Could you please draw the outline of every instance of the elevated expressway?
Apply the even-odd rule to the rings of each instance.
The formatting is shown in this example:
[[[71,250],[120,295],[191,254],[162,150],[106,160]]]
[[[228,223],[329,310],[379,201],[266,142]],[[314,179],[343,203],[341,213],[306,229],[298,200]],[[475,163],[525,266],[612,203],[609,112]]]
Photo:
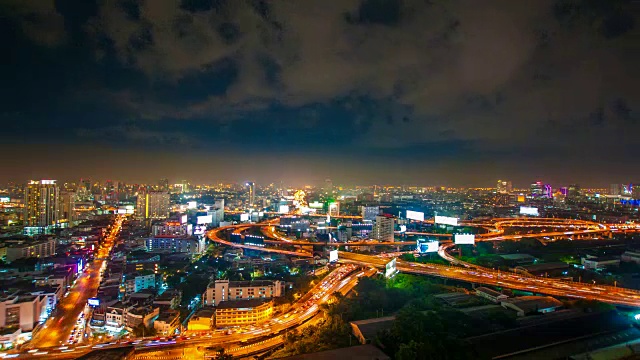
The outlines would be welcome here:
[[[474,283],[527,291],[543,294],[574,298],[590,299],[618,305],[640,307],[640,292],[630,289],[544,278],[530,275],[502,272],[462,262],[446,252],[447,248],[455,244],[450,243],[442,245],[438,253],[443,258],[452,263],[452,266],[406,262],[397,259],[397,269],[402,272],[433,276]],[[627,226],[619,225],[614,227],[584,220],[512,218],[508,219],[495,219],[490,222],[463,224],[489,229],[488,233],[478,235],[476,241],[518,240],[524,238],[542,238],[590,236],[594,234],[609,234],[616,231],[637,231],[639,227],[632,225]],[[223,231],[242,227],[246,229],[252,226],[260,226],[264,234],[276,240],[264,240],[268,244],[293,245],[339,245],[352,246],[353,243],[323,243],[299,241],[293,241],[278,234],[274,230],[271,222],[267,224],[238,225],[212,231],[208,234],[210,239],[216,242],[231,246],[249,248],[270,252],[286,253],[297,256],[305,256],[303,252],[295,252],[278,249],[231,243],[218,236]],[[345,252],[339,252],[340,261],[383,268],[389,259],[383,257]],[[505,235],[504,230],[509,227],[529,228],[549,228],[553,231],[511,235]],[[353,246],[368,246],[413,245],[415,242],[356,242]],[[307,252],[307,256],[313,256]]]

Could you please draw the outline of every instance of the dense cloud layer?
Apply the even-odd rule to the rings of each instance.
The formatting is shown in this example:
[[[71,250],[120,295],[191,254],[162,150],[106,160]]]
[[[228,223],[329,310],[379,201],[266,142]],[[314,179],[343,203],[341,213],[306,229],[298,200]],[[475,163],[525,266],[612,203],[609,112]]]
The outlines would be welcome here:
[[[484,2],[423,0],[141,0],[95,1],[84,0],[13,0],[0,3],[1,14],[8,20],[0,31],[12,52],[9,65],[0,70],[10,84],[1,94],[2,118],[12,122],[5,134],[13,138],[22,136],[25,126],[32,128],[31,139],[58,134],[70,142],[92,139],[109,143],[205,148],[220,144],[231,149],[265,147],[280,151],[334,149],[339,153],[376,156],[411,152],[419,159],[449,158],[462,163],[469,161],[540,162],[558,158],[574,160],[592,158],[604,163],[612,156],[632,161],[638,143],[640,94],[635,79],[639,79],[638,2],[619,0],[594,0],[488,1]]]

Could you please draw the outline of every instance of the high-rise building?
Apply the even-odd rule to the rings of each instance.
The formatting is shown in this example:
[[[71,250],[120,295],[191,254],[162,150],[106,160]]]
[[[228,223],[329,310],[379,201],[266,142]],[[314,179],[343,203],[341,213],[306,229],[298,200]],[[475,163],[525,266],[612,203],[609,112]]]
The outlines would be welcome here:
[[[623,193],[623,189],[624,185],[622,184],[616,183],[618,184],[611,184],[610,187],[609,195],[622,195]]]
[[[168,192],[160,191],[144,191],[146,192],[139,193],[136,204],[136,212],[137,216],[146,219],[164,219],[169,216],[170,208],[170,197]]]
[[[24,221],[26,226],[31,227],[41,227],[54,226],[58,224],[60,211],[59,190],[55,180],[41,180],[39,181],[30,181],[25,190],[25,212]]]
[[[570,184],[567,190],[567,197],[570,198],[576,198],[580,196],[581,194],[581,189],[579,185],[575,184]]]
[[[159,186],[159,190],[162,191],[169,191],[169,183],[168,179],[164,178],[162,179],[160,179],[158,184]]]
[[[551,185],[549,184],[545,184],[544,187],[544,192],[543,196],[544,196],[548,198],[553,198],[553,190]]]
[[[536,197],[544,195],[544,187],[542,183],[543,182],[537,181],[539,182],[532,183],[530,187],[531,195],[531,196]]]
[[[373,238],[380,241],[394,241],[394,229],[395,221],[393,217],[388,215],[380,215],[375,217],[375,223],[373,229]]]
[[[361,215],[364,221],[374,221],[379,214],[380,210],[379,206],[362,206],[361,209]]]
[[[60,219],[66,221],[69,227],[74,226],[74,222],[77,217],[75,211],[76,192],[69,191],[61,192],[60,199]]]
[[[248,200],[247,198],[248,203],[248,207],[252,208],[254,206],[255,200],[255,183],[253,182],[247,182],[246,185],[248,189]]]
[[[496,189],[498,194],[499,193],[501,194],[510,193],[512,190],[512,182],[510,181],[498,180]]]
[[[635,183],[633,184],[629,184],[628,192],[630,193],[633,199],[640,199],[640,183]]]

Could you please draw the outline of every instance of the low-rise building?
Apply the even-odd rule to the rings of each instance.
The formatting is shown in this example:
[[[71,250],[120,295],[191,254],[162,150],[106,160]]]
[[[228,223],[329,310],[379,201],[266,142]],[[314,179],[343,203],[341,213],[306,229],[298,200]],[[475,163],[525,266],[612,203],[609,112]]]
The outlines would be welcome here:
[[[215,309],[211,307],[203,307],[194,313],[189,320],[187,326],[187,331],[208,331],[213,328],[213,324],[215,313]]]
[[[581,263],[584,267],[584,269],[595,270],[599,270],[603,269],[607,267],[614,267],[620,265],[621,257],[619,256],[596,256],[588,255],[581,258]]]
[[[180,328],[180,313],[177,311],[162,311],[156,319],[153,325],[158,334],[164,336],[169,336],[175,334],[176,330]]]
[[[497,291],[484,287],[479,287],[475,289],[475,291],[477,296],[484,298],[495,303],[498,303],[508,298],[508,296],[501,293]]]
[[[153,327],[153,323],[159,315],[159,307],[143,306],[145,307],[140,307],[130,308],[126,310],[125,326],[127,330],[131,331],[138,326],[142,324],[146,327],[149,328]]]
[[[284,295],[284,282],[278,280],[274,281],[265,280],[253,281],[241,281],[215,280],[208,286],[203,298],[205,305],[215,306],[218,302],[233,300],[267,299],[276,297],[280,297]]]
[[[538,313],[547,313],[552,312],[563,306],[563,303],[553,297],[547,296],[522,296],[501,301],[501,306],[510,309],[515,310],[518,316],[523,316]]]
[[[41,240],[36,240],[28,238],[12,239],[4,239],[0,245],[0,247],[6,248],[2,251],[5,255],[5,261],[10,263],[18,259],[35,257],[40,258],[49,257],[55,255],[56,249],[56,238],[48,237]]]
[[[39,295],[12,295],[5,298],[0,298],[0,328],[4,328],[19,327],[23,332],[32,331],[40,321],[46,319],[46,311],[47,297]]]
[[[155,281],[156,276],[154,273],[148,274],[136,273],[125,274],[125,287],[127,294],[138,292],[144,289],[155,288],[156,284]]]
[[[273,312],[273,301],[264,299],[251,299],[249,300],[241,300],[221,301],[215,308],[214,326],[220,328],[224,327],[239,326],[262,323],[271,319]]]
[[[199,254],[205,250],[205,240],[200,240],[194,237],[182,236],[155,236],[150,238],[146,242],[147,251],[153,251],[177,253]]]

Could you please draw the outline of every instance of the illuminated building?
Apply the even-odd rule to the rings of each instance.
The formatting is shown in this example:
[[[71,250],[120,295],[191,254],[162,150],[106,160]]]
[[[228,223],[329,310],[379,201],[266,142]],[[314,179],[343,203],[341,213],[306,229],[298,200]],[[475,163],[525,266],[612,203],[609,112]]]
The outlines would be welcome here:
[[[544,187],[544,196],[548,198],[552,198],[553,197],[553,193],[552,186],[549,184],[545,184]]]
[[[513,182],[509,181],[498,180],[496,190],[496,192],[500,194],[511,193],[512,189],[512,183]]]
[[[395,221],[393,217],[388,215],[380,215],[375,217],[375,222],[372,233],[373,233],[372,237],[377,240],[382,241],[394,241],[394,227]]]
[[[143,290],[143,289],[154,288],[156,287],[155,274],[148,274],[144,275],[133,272],[135,273],[125,274],[125,285],[126,293],[129,294]]]
[[[379,206],[362,206],[361,209],[361,215],[363,219],[363,221],[374,221],[379,214],[380,210]]]
[[[153,251],[177,253],[181,253],[198,254],[205,250],[205,245],[206,243],[204,239],[199,240],[193,237],[157,236],[149,238],[146,242],[147,251]]]
[[[239,326],[262,323],[271,319],[273,312],[273,303],[271,300],[259,299],[253,299],[249,300],[236,300],[220,302],[215,308],[214,327],[222,327]]]
[[[26,227],[43,227],[56,226],[59,221],[60,206],[59,205],[59,189],[55,180],[41,180],[39,181],[30,181],[25,190],[25,214],[24,219]]]
[[[166,336],[175,335],[176,330],[180,328],[180,313],[177,311],[169,311],[163,310],[158,317],[153,323],[154,328],[159,335]]]
[[[160,191],[169,191],[169,183],[168,179],[164,178],[162,179],[160,179],[158,185]]]
[[[178,237],[191,235],[193,225],[186,222],[186,215],[184,215],[184,222],[182,216],[180,219],[163,221],[157,222],[152,225],[152,232],[153,236],[173,236]]]
[[[570,198],[576,198],[580,196],[581,194],[581,190],[579,185],[575,184],[570,184],[567,190],[567,197]]]
[[[189,319],[187,326],[187,331],[209,331],[213,326],[213,320],[215,312],[214,308],[208,307],[204,307],[195,312],[193,316]]]
[[[19,327],[23,332],[27,331],[31,332],[39,322],[44,315],[45,317],[47,297],[38,295],[18,295],[5,298],[0,298],[0,328],[6,328]]]
[[[45,240],[12,240],[10,239],[4,240],[0,247],[6,248],[5,261],[10,263],[18,259],[27,258],[32,258],[36,257],[40,258],[49,257],[55,255],[56,240],[52,238],[49,238]]]
[[[246,185],[248,188],[248,207],[251,208],[254,206],[255,200],[255,183],[253,182],[247,182]]]
[[[77,219],[75,208],[76,192],[62,192],[60,198],[60,219],[67,222],[69,227],[72,227]]]
[[[541,196],[544,194],[544,188],[542,182],[538,181],[539,182],[532,183],[530,187],[530,193],[532,197],[536,197]]]
[[[340,202],[330,202],[328,206],[328,212],[329,216],[333,216],[335,217],[340,215]]]
[[[216,280],[209,284],[203,296],[204,305],[215,305],[220,302],[232,300],[247,300],[263,298],[263,299],[283,296],[284,292],[284,283],[278,280],[274,281],[263,280],[257,281],[240,281]]]
[[[138,217],[146,219],[164,219],[169,216],[170,204],[170,197],[168,192],[158,191],[148,191],[138,194],[136,205],[136,213]]]

